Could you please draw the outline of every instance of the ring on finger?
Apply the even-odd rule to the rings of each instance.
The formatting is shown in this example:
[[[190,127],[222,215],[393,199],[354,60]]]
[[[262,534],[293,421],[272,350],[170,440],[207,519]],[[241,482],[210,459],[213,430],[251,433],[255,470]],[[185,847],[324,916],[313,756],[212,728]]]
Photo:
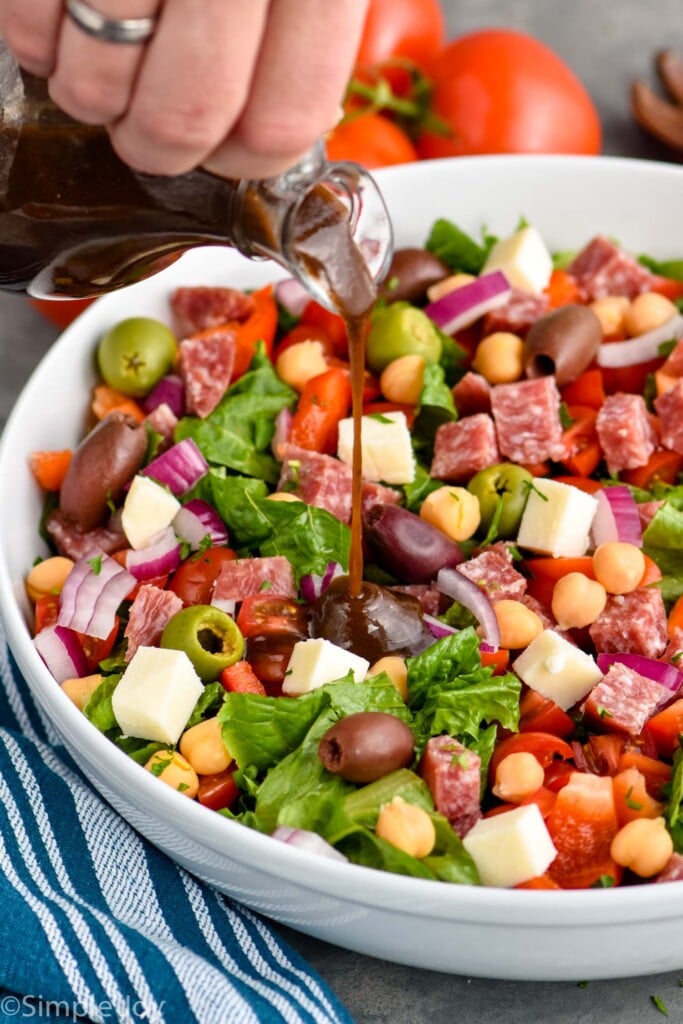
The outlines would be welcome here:
[[[66,7],[68,15],[78,28],[95,38],[108,43],[138,44],[148,41],[154,33],[157,21],[156,17],[126,18],[118,19],[110,18],[102,14],[84,0],[66,0]]]

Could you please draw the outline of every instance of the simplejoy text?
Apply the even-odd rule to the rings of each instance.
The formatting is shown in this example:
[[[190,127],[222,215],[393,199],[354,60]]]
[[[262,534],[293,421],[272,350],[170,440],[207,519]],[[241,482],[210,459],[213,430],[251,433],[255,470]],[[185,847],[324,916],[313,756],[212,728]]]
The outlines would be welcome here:
[[[92,1019],[93,1015],[102,1021],[123,1022],[145,1022],[145,1024],[162,1024],[164,1002],[155,1003],[154,1007],[147,1007],[141,1000],[125,999],[114,1001],[104,1000],[88,1008],[78,1001],[48,1000],[29,995],[18,996],[7,994],[0,998],[0,1013],[9,1017],[15,1017],[19,1019],[38,1018],[49,1018],[60,1015],[77,1019],[82,1018]]]

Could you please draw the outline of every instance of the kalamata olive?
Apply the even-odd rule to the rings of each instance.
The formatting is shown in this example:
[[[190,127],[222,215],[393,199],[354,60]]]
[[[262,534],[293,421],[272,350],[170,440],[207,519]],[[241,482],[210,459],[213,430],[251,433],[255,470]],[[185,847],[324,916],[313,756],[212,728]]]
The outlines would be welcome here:
[[[340,576],[332,580],[329,586],[311,608],[311,635],[332,641],[338,646],[364,657],[372,663],[389,654],[411,656],[420,653],[433,641],[433,636],[423,621],[423,613],[417,598],[364,581],[360,595],[351,595],[348,577]]]
[[[60,492],[60,510],[83,530],[89,530],[101,524],[106,517],[111,503],[119,499],[125,486],[141,466],[147,449],[147,434],[145,426],[126,414],[114,412],[105,417],[83,440],[74,452]]]
[[[393,715],[383,712],[368,711],[354,713],[341,719],[325,733],[319,744],[318,755],[325,768],[346,781],[359,784],[370,783],[394,771],[409,765],[414,758],[414,739],[410,728],[402,721]]]
[[[536,377],[554,374],[559,387],[577,378],[594,359],[602,340],[602,329],[598,317],[589,307],[581,305],[566,305],[538,319],[529,330],[524,347],[524,366],[527,377]]]
[[[364,537],[379,565],[398,579],[408,583],[431,582],[441,568],[457,566],[464,558],[461,547],[438,529],[408,510],[398,505],[376,503],[364,513]]]
[[[387,302],[406,301],[416,304],[425,298],[427,289],[450,274],[450,269],[442,260],[427,250],[419,248],[403,248],[395,251],[390,268],[379,290],[379,294]]]

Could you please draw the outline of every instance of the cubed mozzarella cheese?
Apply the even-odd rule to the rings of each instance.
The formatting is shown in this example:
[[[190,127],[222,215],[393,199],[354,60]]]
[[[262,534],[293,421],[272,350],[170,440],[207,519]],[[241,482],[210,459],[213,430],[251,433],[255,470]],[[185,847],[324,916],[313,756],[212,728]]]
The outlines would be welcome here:
[[[141,646],[137,650],[113,692],[112,707],[115,718],[124,735],[174,745],[178,740],[204,688],[187,654],[183,651]]]
[[[466,835],[463,840],[463,845],[474,861],[483,885],[499,887],[512,887],[544,873],[555,858],[557,852],[537,804],[528,804],[488,818],[481,818]]]
[[[341,679],[351,672],[355,682],[361,682],[365,677],[370,664],[367,660],[344,649],[323,638],[315,638],[296,642],[294,646],[286,671],[282,689],[284,693],[295,696],[307,693],[330,682]]]
[[[538,477],[533,482],[520,524],[517,540],[519,546],[532,551],[557,557],[576,557],[584,555],[589,546],[590,530],[598,505],[596,497],[575,487],[554,480]]]
[[[513,669],[525,684],[556,704],[564,710],[568,710],[584,697],[602,679],[602,673],[592,657],[554,631],[547,628],[537,636],[514,662]]]
[[[121,520],[123,530],[130,545],[135,549],[141,549],[148,546],[156,534],[170,525],[181,507],[180,502],[165,488],[146,476],[136,475],[133,480],[124,501]]]
[[[496,270],[502,271],[512,287],[539,294],[548,284],[553,267],[552,258],[544,241],[537,229],[531,226],[522,227],[512,235],[495,243],[489,253],[481,273],[486,273]]]
[[[376,416],[363,416],[361,424],[362,474],[364,479],[377,482],[382,481],[389,484],[402,484],[412,482],[415,478],[415,460],[413,452],[410,433],[404,412],[396,411]],[[352,465],[354,431],[352,418],[340,420],[338,432],[338,457],[348,465]]]

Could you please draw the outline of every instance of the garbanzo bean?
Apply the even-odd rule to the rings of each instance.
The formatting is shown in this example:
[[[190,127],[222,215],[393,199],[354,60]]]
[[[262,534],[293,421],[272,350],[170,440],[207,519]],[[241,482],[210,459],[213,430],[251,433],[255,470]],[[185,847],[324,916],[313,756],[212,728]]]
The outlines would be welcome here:
[[[600,544],[593,554],[593,566],[596,578],[604,587],[608,593],[617,594],[629,593],[637,588],[645,572],[645,559],[642,551],[637,546],[624,542],[613,541]]]
[[[368,669],[367,676],[369,678],[385,673],[389,678],[404,702],[407,702],[408,697],[407,678],[407,668],[405,660],[401,657],[397,655],[389,655],[381,658]]]
[[[640,818],[630,821],[619,830],[612,841],[610,852],[613,859],[622,866],[628,868],[640,877],[647,878],[654,876],[664,868],[673,853],[673,841],[665,826],[665,820],[662,816],[655,818]]]
[[[625,296],[607,296],[590,302],[590,307],[597,316],[601,324],[604,337],[610,337],[622,335],[626,332],[624,318],[631,301]]]
[[[217,718],[213,717],[200,722],[184,732],[179,740],[179,748],[182,755],[198,775],[206,775],[215,774],[225,771],[231,763],[232,759],[223,742],[221,732],[221,727]]]
[[[603,585],[596,580],[589,579],[583,572],[571,572],[558,580],[553,588],[551,608],[560,629],[582,628],[594,622],[604,609],[608,595]]]
[[[513,650],[518,650],[527,647],[543,630],[543,624],[539,616],[532,610],[520,602],[513,599],[505,599],[495,602],[493,606],[500,632],[500,643],[501,647]]]
[[[382,807],[379,814],[375,831],[378,836],[409,855],[419,858],[427,857],[433,850],[436,840],[434,824],[425,810],[396,796],[392,801]]]
[[[285,491],[276,491],[267,496],[269,500],[274,501],[288,502],[297,501],[301,501],[301,498],[297,495],[291,492]]]
[[[323,346],[319,341],[311,340],[295,343],[281,352],[276,361],[276,369],[278,374],[285,382],[298,391],[302,391],[305,384],[314,377],[324,372],[329,368],[324,356]]]
[[[459,273],[444,278],[433,285],[427,291],[427,297],[430,302],[434,302],[445,295],[461,287],[474,281],[475,277],[469,274],[463,273]]]
[[[492,384],[498,384],[515,382],[522,377],[524,370],[524,342],[520,337],[512,333],[503,331],[493,333],[483,338],[477,347],[472,364],[472,368],[482,375]]]
[[[62,556],[54,556],[45,559],[33,566],[27,575],[25,584],[27,593],[30,599],[35,603],[40,597],[60,594],[64,584],[74,565],[72,559]]]
[[[146,763],[145,768],[172,788],[193,800],[197,795],[199,784],[197,773],[183,756],[173,749],[156,751]]]
[[[624,325],[627,333],[632,337],[638,336],[654,329],[666,323],[677,315],[678,311],[675,305],[666,297],[655,292],[644,292],[632,299],[624,315]]]
[[[407,354],[390,362],[382,372],[380,379],[380,387],[383,394],[389,401],[413,405],[418,403],[423,386],[424,372],[426,361],[420,354]]]
[[[91,696],[101,683],[103,678],[101,674],[96,673],[88,676],[71,678],[63,681],[61,684],[62,689],[79,710],[83,711]]]
[[[479,526],[481,516],[479,502],[476,496],[463,487],[454,487],[444,486],[432,492],[424,501],[420,509],[420,517],[440,530],[453,540],[461,541],[471,538]]]
[[[524,751],[519,751],[510,754],[503,758],[497,766],[493,793],[501,799],[508,802],[517,803],[534,793],[544,784],[544,771],[540,763],[532,753]]]

